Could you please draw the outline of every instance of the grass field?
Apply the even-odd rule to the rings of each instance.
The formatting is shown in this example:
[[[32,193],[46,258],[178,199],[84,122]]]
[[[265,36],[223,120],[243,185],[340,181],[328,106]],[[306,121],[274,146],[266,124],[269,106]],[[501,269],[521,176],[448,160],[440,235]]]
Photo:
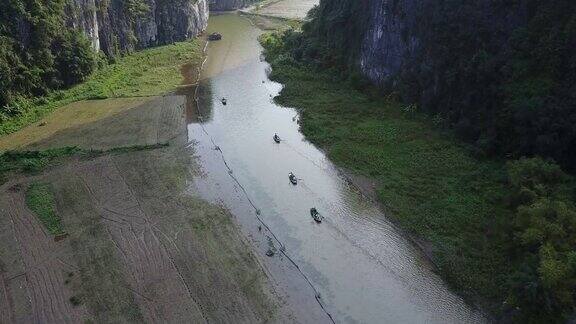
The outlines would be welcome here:
[[[369,95],[366,91],[358,91],[349,83],[335,78],[329,72],[315,71],[282,57],[268,54],[273,68],[271,78],[285,85],[277,101],[284,106],[299,108],[301,113],[301,130],[309,140],[325,149],[333,162],[357,173],[376,180],[378,198],[386,206],[389,216],[428,248],[434,262],[450,284],[468,297],[481,296],[480,301],[504,298],[503,284],[508,268],[505,258],[505,237],[498,236],[511,213],[505,208],[506,186],[506,172],[503,162],[476,159],[469,149],[449,135],[436,129],[431,121],[414,112],[413,107],[405,107],[389,99]]]
[[[57,214],[55,210],[55,202],[53,193],[52,193],[50,185],[46,183],[40,183],[34,182],[28,187],[26,194],[26,203],[30,209],[34,212],[44,225],[51,235],[56,235],[63,234],[64,231],[60,217]]]
[[[24,106],[23,113],[8,120],[0,121],[0,135],[12,133],[38,120],[53,110],[76,101],[95,99],[135,97],[159,95],[172,90],[182,82],[181,67],[185,64],[198,64],[202,58],[202,52],[203,40],[195,39],[189,41],[143,50],[118,59],[114,64],[107,65],[96,72],[85,82],[69,89],[60,91],[56,91],[45,97],[39,98],[20,103]]]

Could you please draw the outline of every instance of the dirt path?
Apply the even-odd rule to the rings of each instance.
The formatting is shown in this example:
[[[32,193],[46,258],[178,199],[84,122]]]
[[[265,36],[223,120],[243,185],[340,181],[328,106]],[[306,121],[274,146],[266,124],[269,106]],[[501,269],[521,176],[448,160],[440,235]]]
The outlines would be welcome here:
[[[33,213],[27,209],[23,192],[10,192],[5,196],[6,206],[3,210],[7,212],[13,226],[13,230],[22,257],[23,273],[13,275],[12,278],[16,278],[22,275],[26,280],[25,284],[31,301],[31,321],[38,323],[75,323],[79,322],[85,311],[82,307],[73,307],[69,300],[72,296],[72,292],[64,284],[65,280],[64,274],[71,269],[60,258],[61,246],[48,235]],[[6,301],[12,299],[5,287],[3,291]],[[2,281],[4,288],[10,279],[6,278]],[[6,318],[10,318],[12,314],[7,314]]]
[[[144,212],[111,159],[107,159],[90,164],[78,170],[78,174],[82,179],[91,195],[93,202],[96,206],[116,247],[121,255],[122,261],[127,267],[129,281],[135,292],[135,296],[147,322],[192,322],[196,323],[205,322],[200,307],[192,298],[188,288],[170,255],[158,238],[157,232],[151,219]]]

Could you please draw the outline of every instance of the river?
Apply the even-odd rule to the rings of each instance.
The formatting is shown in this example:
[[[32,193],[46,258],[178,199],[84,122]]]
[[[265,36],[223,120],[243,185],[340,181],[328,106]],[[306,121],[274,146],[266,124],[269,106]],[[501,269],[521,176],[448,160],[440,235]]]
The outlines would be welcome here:
[[[208,32],[219,31],[223,36],[223,41],[210,42],[198,92],[198,111],[189,111],[188,134],[203,171],[188,185],[204,198],[222,205],[231,211],[243,232],[255,249],[278,293],[285,303],[282,308],[292,310],[294,314],[285,319],[303,322],[330,322],[329,313],[335,322],[364,323],[476,323],[485,321],[481,313],[469,306],[446,286],[417,248],[389,221],[379,207],[361,194],[338,170],[317,147],[308,142],[299,131],[297,110],[276,105],[273,100],[283,86],[268,79],[269,66],[263,59],[257,38],[262,33],[248,19],[237,14],[224,14],[210,17]],[[316,207],[326,218],[321,224],[316,224],[309,214],[310,207]],[[288,172],[293,172],[301,179],[295,187],[288,180]],[[278,145],[271,139],[276,132],[284,140]],[[274,257],[265,256],[268,249],[275,252]],[[221,98],[227,98],[227,105],[221,104]]]
[[[258,14],[269,16],[285,18],[296,19],[301,19],[305,17],[307,12],[313,7],[318,4],[319,0],[283,0],[279,1],[273,1],[269,4],[257,10]]]

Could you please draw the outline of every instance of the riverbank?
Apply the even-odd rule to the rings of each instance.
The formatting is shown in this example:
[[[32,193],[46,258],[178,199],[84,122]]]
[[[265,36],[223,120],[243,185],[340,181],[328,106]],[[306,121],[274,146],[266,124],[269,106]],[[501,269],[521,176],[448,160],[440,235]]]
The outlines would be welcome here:
[[[201,39],[193,39],[188,41],[139,51],[120,58],[110,64],[105,63],[84,82],[69,89],[51,92],[48,96],[32,99],[22,100],[19,104],[25,108],[18,110],[23,112],[0,122],[0,135],[10,134],[26,126],[36,122],[51,112],[74,102],[98,99],[148,97],[163,94],[173,89],[182,83],[181,66],[187,64],[195,65],[199,64],[203,56],[202,51],[205,41]]]
[[[64,92],[45,105],[35,106],[29,114],[4,125],[4,129],[16,129],[41,116],[46,117],[1,139],[3,149],[38,150],[31,152],[6,152],[0,155],[0,213],[7,216],[0,219],[0,322],[219,322],[251,322],[284,321],[286,314],[264,269],[227,209],[202,199],[187,186],[201,171],[186,132],[187,112],[202,55],[201,40],[194,40],[135,53],[102,70],[85,83]]]
[[[274,38],[264,38],[263,43],[267,51],[267,58],[272,65],[271,78],[285,85],[276,101],[284,106],[299,108],[301,113],[300,126],[307,139],[325,149],[332,161],[370,181],[379,201],[385,205],[390,217],[419,241],[448,282],[468,298],[492,310],[500,308],[488,301],[504,299],[503,281],[510,270],[506,260],[506,237],[497,237],[503,231],[500,227],[511,213],[505,208],[506,176],[503,162],[476,159],[471,151],[449,135],[436,130],[432,122],[414,112],[411,107],[405,107],[390,99],[382,98],[354,89],[353,84],[341,80],[328,72],[312,70],[291,60],[282,50]]]
[[[246,18],[235,14],[212,16],[208,32],[218,31],[223,35],[222,41],[210,43],[199,91],[198,118],[188,125],[189,137],[194,139],[196,152],[204,174],[195,178],[193,186],[203,193],[202,198],[222,204],[232,211],[245,233],[264,257],[262,261],[270,271],[271,277],[287,294],[286,302],[300,310],[296,317],[302,322],[348,321],[371,323],[384,322],[419,322],[440,323],[451,322],[480,323],[484,321],[481,314],[467,306],[460,297],[451,292],[418,251],[383,215],[381,211],[347,182],[324,153],[306,140],[299,131],[297,111],[277,106],[272,99],[283,87],[267,78],[270,67],[264,60],[257,38],[263,33]],[[321,224],[316,224],[309,214],[313,206],[326,217]],[[290,171],[301,179],[295,187],[286,177]],[[279,144],[271,140],[275,132],[283,139]],[[221,104],[221,98],[227,98],[227,105]]]

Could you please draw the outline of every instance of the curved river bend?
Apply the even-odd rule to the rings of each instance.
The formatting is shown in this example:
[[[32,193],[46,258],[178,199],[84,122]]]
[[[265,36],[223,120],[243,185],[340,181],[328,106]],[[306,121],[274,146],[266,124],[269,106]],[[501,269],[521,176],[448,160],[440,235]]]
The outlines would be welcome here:
[[[200,192],[204,198],[222,204],[232,212],[244,233],[255,247],[271,279],[288,308],[294,310],[293,320],[301,322],[331,322],[316,300],[314,290],[306,280],[316,289],[321,303],[336,322],[383,323],[475,323],[484,321],[481,314],[468,306],[443,283],[419,252],[386,218],[379,208],[353,188],[319,149],[307,142],[299,131],[297,111],[278,106],[271,99],[281,91],[281,85],[267,79],[269,66],[263,59],[257,38],[261,33],[249,20],[235,13],[210,17],[209,32],[217,31],[223,34],[223,41],[209,43],[207,61],[202,72],[198,109],[189,109],[189,136],[203,171],[190,185]],[[320,224],[315,224],[309,213],[310,207],[315,207],[327,218]],[[301,179],[297,186],[290,185],[288,172],[293,172]],[[299,266],[300,272],[280,250],[280,241],[285,247],[285,253]],[[282,144],[275,144],[271,137],[277,132],[282,138]],[[264,256],[268,249],[277,251],[273,257]],[[227,106],[220,103],[223,97],[227,98]],[[266,224],[260,224],[258,217]]]

